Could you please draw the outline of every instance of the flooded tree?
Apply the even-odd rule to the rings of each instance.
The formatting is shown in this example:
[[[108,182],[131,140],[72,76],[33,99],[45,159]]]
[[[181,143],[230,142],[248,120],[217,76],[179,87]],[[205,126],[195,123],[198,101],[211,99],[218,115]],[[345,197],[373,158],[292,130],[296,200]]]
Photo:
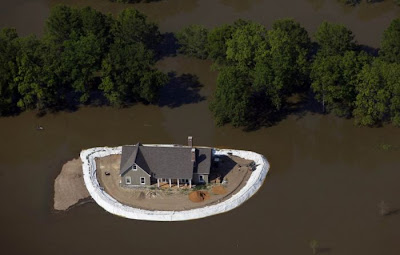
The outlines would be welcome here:
[[[314,254],[317,254],[318,249],[319,245],[319,242],[316,240],[314,239],[310,241],[309,245],[312,250],[313,255]]]
[[[396,19],[391,22],[391,23],[389,27],[384,31],[381,46],[381,50],[379,53],[383,60],[393,63],[400,63],[400,19]]]
[[[16,57],[19,49],[18,40],[18,35],[15,29],[4,28],[0,30],[0,115],[8,114],[16,109],[15,104],[18,99],[18,95],[17,86],[14,79],[18,69],[16,61]]]
[[[206,59],[208,56],[207,45],[208,31],[205,27],[198,25],[192,25],[185,28],[181,31],[176,34],[177,39],[180,46],[179,52],[186,55],[196,57],[200,59]]]
[[[222,125],[227,123],[231,123],[235,126],[243,126],[247,124],[248,120],[248,115],[250,107],[251,85],[248,78],[247,69],[240,67],[230,66],[222,69],[218,76],[216,91],[213,100],[210,105],[210,108],[214,115],[217,125]]]
[[[345,26],[331,23],[327,22],[323,22],[319,27],[315,35],[315,39],[319,46],[318,53],[325,55],[336,55],[338,54],[343,55],[346,51],[353,50],[355,46],[354,36],[351,30],[347,29]]]
[[[316,98],[322,105],[323,112],[331,112],[339,116],[352,116],[352,112],[354,108],[354,104],[357,95],[356,90],[356,86],[358,82],[358,76],[364,65],[369,63],[370,57],[363,52],[359,53],[355,51],[348,51],[341,55],[326,56],[318,53],[312,65],[311,78],[312,81],[311,86]]]

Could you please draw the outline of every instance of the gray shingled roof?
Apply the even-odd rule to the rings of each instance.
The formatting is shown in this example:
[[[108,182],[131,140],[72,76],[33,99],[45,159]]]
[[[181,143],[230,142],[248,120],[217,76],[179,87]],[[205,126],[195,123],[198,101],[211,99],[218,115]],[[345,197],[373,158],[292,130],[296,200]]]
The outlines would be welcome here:
[[[120,175],[123,175],[135,162],[138,150],[140,144],[138,143],[134,146],[122,146],[122,151],[120,167]]]
[[[210,173],[211,161],[211,148],[197,148],[196,151],[196,158],[197,168],[195,168],[195,172],[201,174],[208,174]]]
[[[153,173],[154,178],[190,179],[191,179],[194,171],[198,173],[209,174],[211,162],[211,149],[207,148],[200,148],[196,149],[197,168],[193,169],[193,164],[191,161],[191,147],[167,147],[145,146],[138,146],[138,144],[134,146],[122,146],[122,152],[120,174],[124,173],[135,163],[143,169],[149,174]]]
[[[153,178],[167,178],[178,179],[176,178],[190,179],[192,178],[193,170],[193,164],[191,161],[191,148],[187,147],[155,147],[141,146],[138,154],[136,159],[136,163],[148,173],[154,173]]]

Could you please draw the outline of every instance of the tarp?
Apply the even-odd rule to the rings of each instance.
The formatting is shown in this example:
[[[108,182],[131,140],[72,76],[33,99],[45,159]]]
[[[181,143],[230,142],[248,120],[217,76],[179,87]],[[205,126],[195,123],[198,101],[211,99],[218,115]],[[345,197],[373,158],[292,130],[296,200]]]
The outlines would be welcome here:
[[[131,219],[154,221],[182,221],[202,218],[226,212],[238,207],[256,193],[262,185],[265,179],[270,167],[269,163],[264,156],[254,152],[241,150],[219,149],[213,149],[213,155],[228,155],[228,153],[246,159],[253,160],[256,165],[256,169],[252,172],[250,177],[245,186],[238,192],[228,199],[219,203],[199,208],[181,211],[157,211],[140,209],[121,204],[107,193],[103,189],[98,182],[96,174],[96,163],[94,159],[115,154],[122,154],[122,147],[116,147],[112,148],[106,147],[97,147],[81,151],[80,157],[83,163],[83,174],[85,184],[91,196],[96,202],[100,206],[110,213],[123,217]],[[170,147],[174,145],[152,145],[151,146]]]

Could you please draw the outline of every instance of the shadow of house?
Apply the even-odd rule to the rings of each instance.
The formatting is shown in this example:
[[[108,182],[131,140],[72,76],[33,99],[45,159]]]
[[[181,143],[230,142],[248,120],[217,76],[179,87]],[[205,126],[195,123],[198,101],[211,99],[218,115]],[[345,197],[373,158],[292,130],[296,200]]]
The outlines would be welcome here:
[[[228,156],[224,155],[220,155],[218,156],[219,160],[219,163],[213,162],[213,164],[210,171],[210,181],[212,181],[218,178],[222,181],[229,172],[232,171],[237,164],[237,163]]]
[[[198,103],[206,99],[205,97],[200,95],[199,93],[203,85],[199,83],[197,76],[190,74],[183,74],[177,77],[175,73],[169,73],[170,82],[161,89],[160,94],[159,106],[166,106],[170,108],[174,108],[179,107],[183,105],[188,104]]]

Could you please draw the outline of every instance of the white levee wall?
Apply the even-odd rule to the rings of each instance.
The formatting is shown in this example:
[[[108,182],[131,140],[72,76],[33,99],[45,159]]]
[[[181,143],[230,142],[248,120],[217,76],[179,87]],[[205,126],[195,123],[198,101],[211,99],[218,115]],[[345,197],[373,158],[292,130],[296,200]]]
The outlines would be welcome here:
[[[255,161],[256,166],[245,186],[238,192],[228,199],[222,202],[200,208],[181,211],[160,211],[146,210],[135,208],[122,204],[106,193],[97,180],[96,165],[95,159],[115,154],[122,154],[122,147],[116,147],[112,148],[106,147],[97,147],[81,151],[80,157],[83,163],[83,174],[85,184],[90,194],[95,201],[108,212],[123,217],[131,219],[154,221],[181,221],[197,219],[206,217],[226,212],[238,207],[256,193],[262,185],[265,179],[270,167],[269,163],[264,156],[254,152],[241,150],[219,149],[213,149],[213,155],[227,155],[232,152],[232,155]],[[172,147],[174,145],[150,145],[154,146]]]

